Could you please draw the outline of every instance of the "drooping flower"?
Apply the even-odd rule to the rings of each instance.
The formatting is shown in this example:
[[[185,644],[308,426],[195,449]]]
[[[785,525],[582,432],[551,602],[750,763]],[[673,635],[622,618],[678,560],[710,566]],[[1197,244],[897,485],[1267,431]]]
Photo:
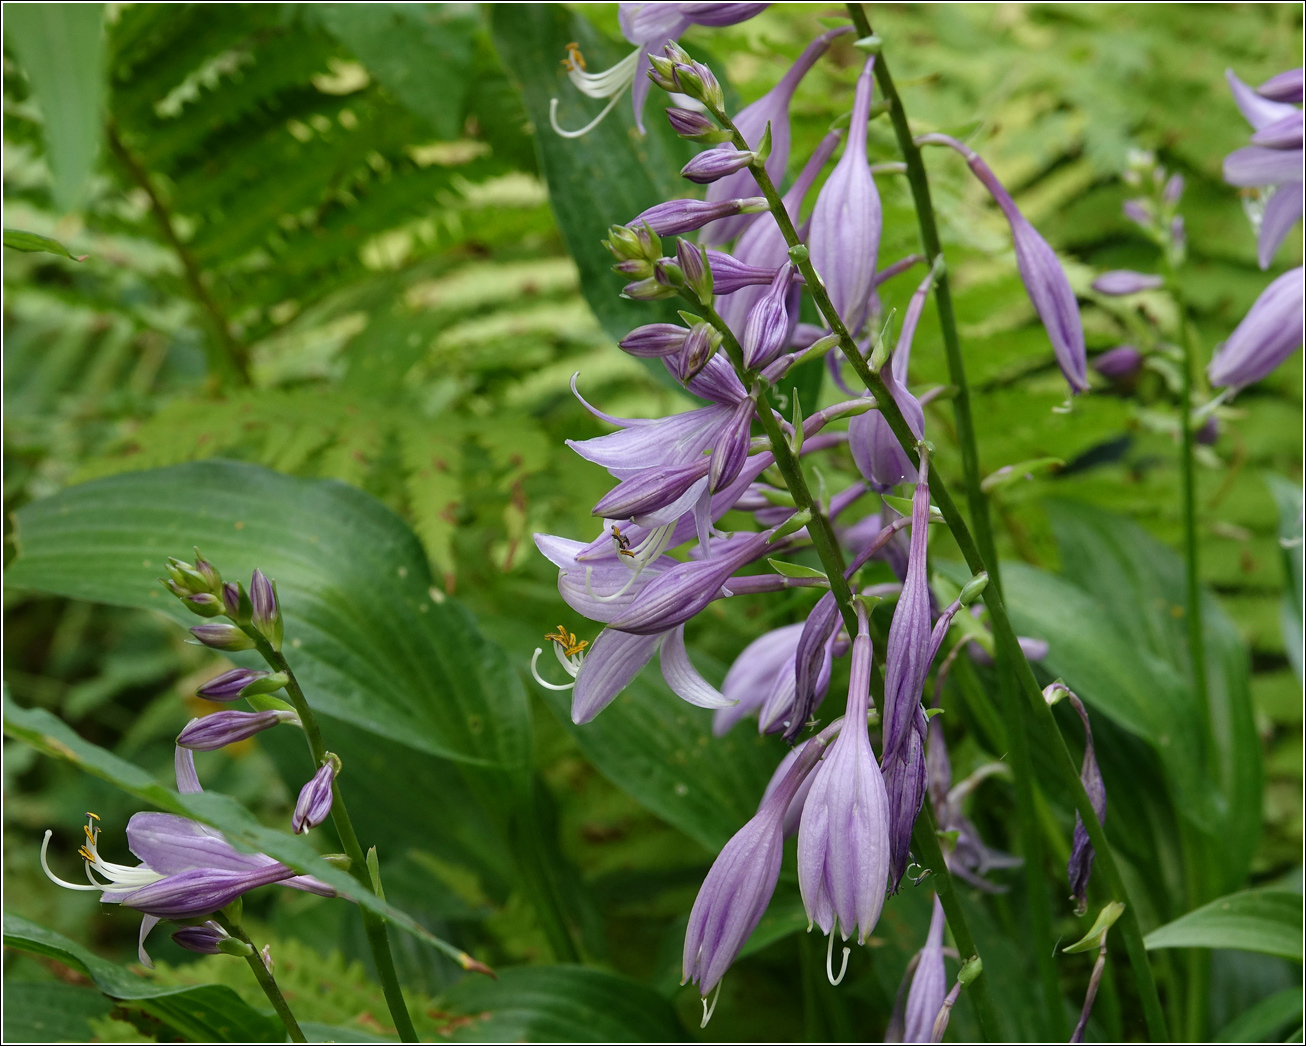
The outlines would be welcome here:
[[[742,719],[754,712],[759,713],[759,731],[768,732],[774,723],[786,718],[794,700],[796,648],[805,626],[802,621],[767,632],[748,645],[731,666],[722,685],[722,694],[734,704],[714,712],[713,733],[721,737]],[[823,695],[829,681],[830,663],[828,654],[816,683],[818,697]]]
[[[1017,263],[1024,286],[1049,336],[1060,369],[1074,392],[1087,392],[1086,351],[1083,330],[1076,298],[1063,269],[1053,250],[1022,214],[1010,195],[985,162],[971,148],[944,134],[927,134],[917,139],[918,143],[947,145],[962,154],[973,172],[989,191],[1007,219],[1012,231]]]
[[[1099,822],[1105,824],[1106,802],[1105,786],[1095,754],[1092,731],[1087,712],[1081,700],[1060,681],[1048,686],[1043,693],[1048,704],[1054,704],[1063,697],[1068,698],[1080,718],[1085,732],[1085,749],[1081,770],[1081,780]],[[1076,913],[1081,915],[1087,910],[1087,889],[1094,857],[1094,850],[1081,815],[1077,810],[1075,827],[1072,839],[1072,849],[1068,864],[1068,876]]]
[[[905,1020],[902,1043],[927,1043],[935,1041],[933,1035],[934,1025],[947,993],[947,981],[943,950],[943,937],[945,918],[942,906],[936,894],[933,901],[932,915],[925,945],[920,954],[906,1002]]]
[[[1303,304],[1306,299],[1306,270],[1299,266],[1281,275],[1263,291],[1239,325],[1215,355],[1207,369],[1212,385],[1239,389],[1264,379],[1303,343]]]

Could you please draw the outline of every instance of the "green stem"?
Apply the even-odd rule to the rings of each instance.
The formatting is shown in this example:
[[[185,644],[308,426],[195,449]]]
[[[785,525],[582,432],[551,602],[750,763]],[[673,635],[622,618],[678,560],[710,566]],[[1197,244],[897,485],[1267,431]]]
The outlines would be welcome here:
[[[374,962],[395,1027],[402,1041],[417,1042],[418,1038],[404,999],[394,963],[385,918],[360,905],[359,909]],[[253,626],[241,626],[255,643],[260,653],[273,668],[287,676],[286,690],[300,720],[316,768],[323,765],[327,753],[318,722],[287,660]],[[354,829],[342,795],[339,775],[333,781],[332,819],[344,851],[350,860],[350,872],[365,889],[375,892],[366,863],[366,857]]]
[[[264,963],[259,951],[240,925],[230,920],[220,913],[215,913],[214,918],[229,935],[243,942],[252,950],[245,958],[261,988],[273,1006],[275,1011],[287,1030],[291,1041],[302,1043],[307,1041],[305,1036],[269,970]]]
[[[997,658],[999,692],[1004,716],[1013,726],[1008,732],[1008,758],[1012,767],[1020,844],[1024,859],[1027,909],[1032,930],[1046,1014],[1053,1038],[1064,1039],[1068,1034],[1055,958],[1051,900],[1044,875],[1044,851],[1033,792],[1034,773],[1028,745],[1029,716],[1019,696],[1013,667],[1006,657]],[[950,376],[955,422],[972,524],[994,589],[1002,585],[986,495],[982,489],[978,446],[947,272],[945,268],[938,273],[934,293]],[[926,259],[932,266],[942,251],[927,175],[919,147],[914,142],[904,108],[883,54],[876,59],[874,73],[904,158]],[[861,4],[847,5],[858,35],[867,37],[873,32]]]
[[[1062,779],[1086,825],[1100,866],[1114,896],[1127,905],[1119,923],[1139,988],[1150,1036],[1163,1041],[1167,1034],[1154,981],[1135,912],[1111,854],[1105,834],[1079,776],[1079,771],[1019,645],[998,587],[985,594],[1000,654],[1015,663],[1018,681],[1034,711],[1034,723],[1041,742],[1063,757],[1056,760]],[[838,336],[842,353],[877,401],[878,408],[913,464],[919,463],[915,437],[882,378],[872,370],[830,300],[809,259],[797,263],[816,304],[833,333]],[[931,486],[931,493],[973,574],[988,569],[968,528],[940,475]],[[749,166],[789,247],[799,246],[801,242],[773,184],[761,163]],[[712,114],[733,133],[735,147],[748,150],[749,145],[723,111]]]

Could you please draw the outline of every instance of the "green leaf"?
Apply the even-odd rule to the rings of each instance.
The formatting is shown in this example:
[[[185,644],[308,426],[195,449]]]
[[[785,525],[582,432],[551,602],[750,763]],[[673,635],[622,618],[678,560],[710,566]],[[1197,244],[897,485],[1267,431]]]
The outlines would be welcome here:
[[[1261,999],[1229,1023],[1215,1035],[1214,1042],[1261,1042],[1282,1041],[1281,1036],[1293,1022],[1300,1024],[1303,1008],[1303,992],[1300,986],[1283,990]]]
[[[688,195],[689,186],[674,175],[695,151],[675,136],[663,115],[667,97],[656,88],[650,91],[643,120],[648,133],[641,137],[634,123],[628,90],[601,123],[581,138],[566,139],[553,132],[550,122],[550,99],[558,98],[558,123],[568,129],[586,125],[607,102],[584,98],[568,80],[561,64],[570,42],[578,42],[592,73],[610,67],[629,53],[629,46],[604,39],[587,19],[557,4],[494,5],[491,14],[492,36],[507,71],[515,80],[532,123],[541,170],[549,187],[551,204],[567,247],[578,267],[584,296],[608,335],[618,340],[635,326],[656,320],[675,322],[675,303],[635,303],[617,297],[625,281],[610,271],[613,260],[601,244],[612,224],[625,224],[649,207],[671,197]],[[674,241],[666,240],[664,253],[674,253]]]
[[[78,262],[84,261],[89,255],[74,255],[61,243],[57,240],[34,233],[6,228],[3,232],[3,243],[5,247],[29,253],[40,252],[62,256]]]
[[[4,35],[28,76],[44,117],[44,134],[52,175],[55,204],[65,212],[81,204],[94,165],[102,134],[104,94],[104,52],[102,26],[103,3],[36,3],[16,5],[5,12]]]
[[[610,972],[578,966],[535,966],[503,969],[497,982],[484,978],[465,978],[438,999],[439,1007],[457,1018],[451,1025],[452,1041],[489,1042],[680,1042],[688,1039],[669,1002],[650,988]]]
[[[1272,473],[1267,473],[1265,478],[1274,496],[1279,513],[1279,543],[1282,550],[1285,575],[1285,591],[1281,606],[1281,620],[1285,650],[1299,682],[1303,682],[1303,609],[1301,603],[1303,584],[1303,543],[1302,515],[1303,497],[1302,488]]]
[[[105,478],[76,486],[24,507],[17,514],[18,556],[8,571],[8,585],[107,603],[157,609],[188,625],[196,622],[158,583],[167,555],[185,555],[194,544],[229,578],[247,577],[256,565],[277,581],[286,622],[286,655],[316,710],[431,754],[523,772],[529,761],[529,713],[523,690],[500,651],[480,635],[470,614],[457,602],[434,598],[426,555],[410,529],[386,507],[363,492],[337,482],[296,479],[253,466],[216,460]]]
[[[1153,931],[1143,940],[1148,949],[1175,948],[1224,948],[1258,952],[1280,956],[1300,962],[1302,958],[1303,899],[1299,892],[1266,889],[1245,891],[1220,898]]]
[[[95,989],[57,982],[27,982],[5,979],[3,986],[3,1038],[5,1042],[86,1042],[94,1035],[89,1020],[106,1016],[114,1005]]]
[[[711,712],[691,706],[675,696],[654,671],[648,669],[591,722],[578,727],[570,719],[570,692],[543,691],[541,695],[599,772],[646,808],[715,853],[752,816],[782,752],[775,739],[760,736],[743,725],[719,738],[711,735]]]
[[[828,578],[824,571],[803,565],[773,558],[768,558],[767,562],[777,572],[787,577],[820,579],[828,583]]]
[[[111,999],[130,1003],[166,1024],[181,1035],[199,1042],[275,1042],[284,1040],[285,1032],[279,1020],[258,1013],[228,987],[217,985],[190,987],[169,987],[156,984],[98,956],[71,940],[7,910],[3,917],[4,945],[50,957],[87,975],[104,995]],[[23,1037],[11,1038],[8,1029],[10,1018],[10,985],[7,981],[5,1007],[6,1041],[23,1041]]]
[[[1101,947],[1106,934],[1125,909],[1125,905],[1117,901],[1112,901],[1102,908],[1091,927],[1080,940],[1071,945],[1061,948],[1064,953],[1078,953],[1090,951]]]
[[[23,708],[12,702],[6,690],[4,697],[4,732],[51,757],[67,761],[165,812],[191,818],[220,830],[231,843],[249,850],[264,853],[304,874],[310,874],[330,884],[341,894],[374,911],[462,964],[465,959],[461,951],[432,934],[410,917],[379,898],[350,875],[326,862],[306,840],[265,826],[232,797],[211,792],[182,795],[163,786],[146,771],[89,742],[48,711]]]

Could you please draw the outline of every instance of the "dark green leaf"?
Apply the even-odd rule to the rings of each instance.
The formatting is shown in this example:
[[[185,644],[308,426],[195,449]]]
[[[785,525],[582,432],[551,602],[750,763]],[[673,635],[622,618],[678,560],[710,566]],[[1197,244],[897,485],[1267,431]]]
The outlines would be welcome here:
[[[670,1004],[653,990],[618,975],[594,969],[575,966],[514,967],[501,971],[500,979],[466,978],[439,998],[440,1008],[459,1018],[452,1027],[454,1041],[518,1042],[656,1042],[685,1041],[687,1037]]]
[[[216,985],[173,987],[158,985],[96,955],[75,942],[6,910],[3,919],[4,942],[6,946],[50,957],[89,976],[99,990],[112,999],[132,1003],[190,1039],[202,1042],[271,1042],[284,1040],[285,1032],[280,1021],[257,1012],[228,987]],[[8,1032],[10,999],[6,982],[6,1041],[23,1041],[21,1037],[12,1040]]]
[[[102,19],[103,3],[37,3],[16,5],[5,12],[4,35],[26,72],[42,110],[47,151],[53,178],[54,201],[64,212],[80,205],[97,156],[102,132],[104,84]]]
[[[1220,898],[1153,931],[1145,937],[1147,949],[1173,948],[1225,948],[1259,952],[1301,961],[1303,954],[1302,940],[1303,918],[1302,894],[1281,890],[1249,890]]]
[[[1266,480],[1274,496],[1279,512],[1279,542],[1283,555],[1285,578],[1285,591],[1281,606],[1282,631],[1286,652],[1300,683],[1303,679],[1303,609],[1301,603],[1303,584],[1303,533],[1302,522],[1303,500],[1302,488],[1274,474],[1266,474]]]
[[[6,1043],[88,1041],[94,1035],[88,1020],[108,1015],[114,1004],[94,989],[57,982],[25,982],[6,979],[3,985],[3,1038]]]
[[[1217,1042],[1260,1042],[1277,1041],[1293,1022],[1300,1024],[1303,1010],[1303,992],[1300,986],[1277,992],[1258,1001],[1219,1031],[1213,1039]]]
[[[5,247],[29,253],[40,252],[52,254],[83,262],[89,255],[74,256],[61,242],[35,233],[12,229],[3,229],[3,243]]]
[[[247,578],[256,565],[277,581],[286,620],[286,654],[316,710],[431,754],[522,771],[529,759],[529,718],[524,692],[500,652],[480,635],[470,614],[457,603],[437,597],[425,555],[412,531],[386,507],[361,491],[340,483],[297,479],[241,463],[209,461],[91,481],[25,507],[17,513],[19,555],[8,571],[7,584],[108,603],[157,609],[189,625],[196,622],[158,583],[168,555],[185,556],[194,544],[227,576]]]

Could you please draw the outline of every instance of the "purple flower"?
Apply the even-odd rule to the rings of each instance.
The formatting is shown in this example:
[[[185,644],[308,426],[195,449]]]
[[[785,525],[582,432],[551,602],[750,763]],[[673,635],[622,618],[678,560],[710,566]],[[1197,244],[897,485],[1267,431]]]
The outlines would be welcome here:
[[[1102,376],[1114,381],[1124,381],[1136,375],[1142,366],[1143,358],[1138,349],[1131,345],[1126,344],[1118,346],[1100,354],[1092,359],[1092,366]]]
[[[905,1043],[927,1043],[935,1041],[933,1035],[934,1025],[947,993],[947,981],[943,951],[944,914],[942,906],[936,895],[933,901],[932,914],[926,943],[920,954],[906,1002],[904,1034],[901,1041]]]
[[[1294,224],[1303,216],[1303,182],[1298,179],[1279,184],[1266,204],[1262,217],[1258,240],[1258,263],[1263,270],[1268,269],[1278,248]]]
[[[835,635],[841,619],[833,593],[828,591],[816,603],[803,626],[795,652],[795,693],[792,707],[784,724],[784,738],[791,743],[803,729],[818,701],[821,671],[828,654],[830,640]]]
[[[266,638],[274,650],[280,651],[282,643],[284,626],[274,582],[269,580],[260,570],[256,569],[253,573],[250,590],[252,606],[251,625]]]
[[[1225,180],[1235,185],[1252,187],[1278,185],[1265,207],[1258,235],[1258,260],[1262,269],[1267,269],[1286,235],[1302,214],[1302,112],[1280,100],[1281,96],[1300,99],[1300,70],[1288,71],[1262,85],[1268,96],[1253,91],[1230,70],[1226,70],[1226,78],[1236,103],[1253,130],[1252,145],[1236,151],[1225,159]]]
[[[194,626],[188,630],[201,643],[212,648],[228,651],[236,651],[254,648],[255,643],[240,628],[231,624],[215,622]]]
[[[270,675],[267,671],[237,668],[216,676],[197,689],[197,695],[211,701],[230,701],[238,699],[242,690],[249,684]]]
[[[848,139],[842,157],[820,191],[812,214],[809,241],[812,263],[824,282],[831,301],[841,319],[854,333],[861,327],[873,285],[882,228],[882,207],[866,155],[867,124],[874,84],[873,71],[875,56],[870,56],[858,80]]]
[[[1263,146],[1278,150],[1288,150],[1301,149],[1303,145],[1303,113],[1299,109],[1293,111],[1258,130],[1251,137],[1252,145]]]
[[[865,609],[859,604],[859,629],[853,643],[847,706],[842,729],[817,769],[802,812],[798,844],[799,885],[807,915],[829,937],[837,924],[844,941],[856,931],[859,945],[876,925],[883,905],[888,874],[889,846],[887,833],[888,803],[884,783],[870,743],[867,727],[872,649]]]
[[[771,127],[771,150],[764,167],[772,181],[778,184],[787,166],[791,140],[789,116],[789,106],[795,91],[802,79],[837,37],[851,31],[851,26],[826,31],[811,42],[778,83],[767,94],[738,113],[732,121],[747,143],[755,148],[760,143],[768,122]],[[758,191],[756,180],[750,171],[742,170],[715,183],[707,190],[706,199],[713,202],[749,195]],[[710,247],[732,240],[754,221],[750,216],[739,216],[719,222],[705,232],[703,242]],[[734,149],[732,144],[724,144],[719,148],[724,151]]]
[[[683,980],[692,981],[704,997],[715,988],[764,914],[778,881],[783,847],[783,826],[786,813],[799,788],[821,754],[823,745],[809,743],[755,816],[727,842],[706,876],[690,913],[683,956]]]
[[[251,712],[224,710],[199,718],[192,719],[177,737],[177,746],[200,751],[212,751],[249,738],[260,732],[285,722],[299,723],[295,713],[290,711],[274,710]]]
[[[105,890],[101,899],[107,903],[119,903],[160,919],[186,919],[199,917],[217,911],[252,889],[288,879],[296,875],[293,869],[276,862],[263,868],[247,871],[230,871],[207,868],[188,870],[133,889]]]
[[[1263,291],[1239,325],[1215,355],[1207,369],[1211,384],[1238,389],[1262,380],[1299,347],[1303,340],[1302,314],[1306,290],[1303,267],[1299,267],[1281,275]]]
[[[1059,366],[1074,392],[1088,391],[1085,342],[1077,301],[1059,261],[1049,245],[1020,212],[1010,195],[983,160],[971,149],[957,140],[941,134],[929,134],[917,139],[921,143],[949,145],[964,156],[973,172],[986,187],[1004,213],[1012,230],[1018,267],[1027,292],[1049,335]]]
[[[172,940],[184,949],[203,954],[219,954],[223,952],[222,944],[233,939],[217,922],[210,920],[199,925],[185,926],[170,935]]]
[[[1299,67],[1285,71],[1272,77],[1256,89],[1256,94],[1276,102],[1303,104],[1303,69]]]
[[[1223,169],[1225,182],[1240,187],[1256,187],[1274,185],[1290,181],[1300,180],[1303,166],[1303,149],[1299,146],[1293,149],[1269,148],[1253,145],[1235,151],[1225,158]]]
[[[1068,698],[1081,719],[1085,733],[1085,750],[1081,770],[1081,780],[1100,823],[1105,824],[1106,800],[1105,787],[1095,754],[1091,727],[1086,709],[1079,698],[1060,683],[1054,683],[1044,690],[1044,697],[1051,705],[1063,695]],[[1076,914],[1083,915],[1087,908],[1087,889],[1093,863],[1094,851],[1081,816],[1077,810],[1068,873]]]
[[[338,768],[335,758],[329,755],[327,759],[310,780],[300,791],[292,817],[292,829],[295,834],[300,834],[323,823],[330,814],[333,801],[333,784]]]
[[[758,369],[775,359],[786,346],[797,318],[796,311],[792,321],[786,304],[795,269],[792,264],[786,264],[778,270],[770,287],[748,314],[741,341],[745,366],[751,369]]]
[[[710,184],[747,167],[752,161],[754,156],[753,152],[732,150],[710,149],[701,152],[682,168],[681,175],[687,179],[698,184]]]
[[[734,25],[754,17],[769,7],[770,3],[730,3],[701,2],[672,4],[690,23],[712,27],[724,27]],[[623,7],[640,6],[632,4],[622,4]]]
[[[774,281],[779,266],[766,266],[747,264],[730,254],[709,248],[707,252],[714,279],[714,290],[719,295],[733,295],[744,287],[768,286]],[[726,302],[719,303],[718,311]]]
[[[1144,291],[1158,289],[1164,285],[1164,280],[1161,276],[1136,272],[1128,270],[1113,270],[1102,274],[1092,283],[1092,289],[1099,293],[1111,296],[1120,296],[1134,294]]]
[[[714,221],[743,213],[757,213],[766,209],[766,201],[764,197],[707,201],[688,199],[677,199],[658,204],[640,213],[630,224],[646,223],[654,232],[661,236],[684,233],[700,229]]]
[[[1276,100],[1267,99],[1254,91],[1236,76],[1231,69],[1226,69],[1226,79],[1234,100],[1247,122],[1257,131],[1296,111],[1292,105]]]
[[[806,800],[811,788],[815,775],[809,774],[799,786],[787,808],[783,820],[783,834],[785,838],[790,838],[798,832]],[[809,738],[789,749],[776,768],[764,792],[758,807],[759,811],[782,783],[810,740]]]
[[[713,733],[721,737],[743,718],[770,706],[784,706],[782,713],[793,706],[795,681],[795,657],[798,643],[806,624],[799,622],[767,632],[748,645],[732,664],[726,675],[722,688],[723,695],[734,703],[729,707],[721,708],[714,714]],[[817,690],[822,693],[829,680],[829,662],[827,658],[822,678],[817,680]]]

